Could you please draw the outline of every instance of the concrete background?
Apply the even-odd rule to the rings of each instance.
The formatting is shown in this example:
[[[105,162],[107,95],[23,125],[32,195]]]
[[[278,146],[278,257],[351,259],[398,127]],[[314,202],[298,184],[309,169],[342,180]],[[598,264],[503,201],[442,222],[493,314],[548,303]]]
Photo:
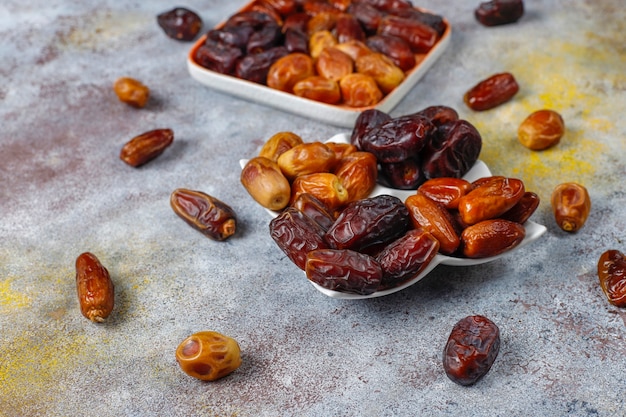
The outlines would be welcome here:
[[[308,141],[328,139],[340,129],[213,91],[191,79],[184,63],[191,44],[169,40],[156,24],[156,15],[177,5],[189,6],[203,17],[206,31],[246,3],[190,0],[181,5],[159,0],[149,2],[6,0],[0,4],[0,362],[0,416],[8,416],[422,416],[626,416],[626,311],[609,305],[599,287],[595,268],[600,254],[609,249],[625,250],[626,196],[624,189],[626,142],[626,14],[622,0],[527,0],[525,16],[516,24],[494,28],[479,26],[472,14],[479,1],[423,1],[414,3],[446,16],[454,27],[450,46],[424,78],[391,113],[399,116],[437,103],[451,106],[479,129],[485,142],[481,157],[495,174],[519,177],[543,199],[533,219],[549,229],[539,241],[496,262],[468,268],[437,267],[426,279],[402,292],[382,298],[355,302],[329,299],[315,290],[269,238],[268,216],[240,186],[238,159],[253,156],[268,137],[281,130],[293,130]],[[454,323],[469,314],[485,314],[501,328],[502,342],[499,356],[489,374],[473,387],[460,387],[446,378],[441,365],[442,349]],[[199,330],[216,330],[237,339],[243,351],[243,364],[235,373],[214,383],[202,383],[180,372],[173,353],[182,339]],[[169,195],[178,186],[201,190],[229,203],[239,215],[238,235],[225,242],[213,242],[185,225],[169,207]],[[81,317],[75,293],[74,259],[85,250],[97,255],[110,272],[116,286],[116,307],[106,324],[96,325]],[[594,205],[588,222],[578,234],[566,234],[555,225],[548,200],[553,187],[564,181],[579,181],[588,188]],[[531,152],[516,141],[517,126],[532,110],[554,108],[563,115],[568,130],[559,146],[544,152]],[[501,70],[514,73],[522,89],[512,101],[485,113],[474,113],[463,105],[462,94],[478,81]],[[159,158],[138,170],[117,159],[121,146],[136,134],[162,126],[174,129],[176,142]],[[110,87],[121,75],[140,79],[153,90],[149,107],[139,110],[120,104]]]

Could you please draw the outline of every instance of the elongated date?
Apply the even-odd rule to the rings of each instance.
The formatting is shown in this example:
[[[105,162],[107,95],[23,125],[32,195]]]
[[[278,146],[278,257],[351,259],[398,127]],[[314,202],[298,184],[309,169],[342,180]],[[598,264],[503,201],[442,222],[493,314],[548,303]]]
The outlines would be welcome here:
[[[376,259],[379,263],[383,271],[383,276],[379,290],[395,287],[419,274],[433,259],[439,250],[439,241],[430,233],[420,229],[414,229],[407,232],[405,235],[388,245],[380,252],[376,255]]]
[[[319,249],[307,253],[305,271],[308,279],[325,288],[336,291],[365,295],[371,294],[379,288],[383,275],[382,268],[374,258],[366,254],[347,249]]]
[[[279,247],[289,258],[294,263],[301,269],[305,270],[307,255],[310,251],[328,248],[328,246],[324,239],[324,230],[320,225],[299,210],[290,206],[285,209],[269,223],[270,235],[275,242]]]
[[[520,244],[524,238],[526,233],[524,228],[521,224],[507,220],[501,219],[490,219],[471,225],[464,229],[461,235],[461,240],[463,251],[463,255],[468,258],[483,258],[497,255],[509,250]]]
[[[598,262],[597,271],[600,284],[602,290],[610,303],[618,307],[626,307],[626,259],[623,253],[618,250],[608,250],[602,254]]]
[[[155,129],[139,135],[133,138],[122,147],[120,154],[120,159],[129,165],[134,167],[138,167],[148,162],[162,154],[173,142],[174,138],[174,134],[172,129]]]
[[[398,197],[387,195],[381,195],[374,197],[368,198],[349,203],[326,233],[325,238],[331,248],[361,250],[369,246],[387,243],[403,235],[408,230],[410,222],[409,213],[403,202]]]
[[[454,382],[461,385],[472,385],[489,372],[496,359],[500,349],[500,332],[498,326],[486,317],[478,315],[466,317],[455,324],[445,346],[443,354],[443,365],[446,375]]]
[[[95,255],[89,252],[85,252],[78,256],[76,260],[76,284],[77,292],[80,308],[82,315],[94,322],[103,322],[111,313],[114,307],[114,285],[107,270]]]
[[[175,213],[185,221],[189,225],[211,239],[219,241],[223,241],[233,235],[236,231],[236,226],[237,222],[234,210],[228,205],[220,200],[203,192],[179,188],[172,192],[170,199],[170,204]]]

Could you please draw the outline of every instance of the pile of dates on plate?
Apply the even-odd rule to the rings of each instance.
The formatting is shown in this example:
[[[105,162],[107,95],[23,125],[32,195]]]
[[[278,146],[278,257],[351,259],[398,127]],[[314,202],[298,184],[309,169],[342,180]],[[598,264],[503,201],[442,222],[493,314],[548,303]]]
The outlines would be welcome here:
[[[439,41],[447,28],[447,23],[441,16],[417,9],[407,0],[256,0],[226,20],[223,25],[209,31],[201,44],[194,52],[193,59],[201,66],[219,73],[229,75],[320,102],[358,107],[373,106],[404,80],[406,75]]]
[[[349,145],[342,148],[344,153],[340,160],[359,154],[374,155],[378,166],[401,163],[413,158],[422,179],[414,183],[414,192],[403,201],[391,193],[362,197],[338,205],[335,199],[328,200],[327,188],[310,174],[295,177],[291,183],[294,188],[288,203],[269,224],[271,237],[292,262],[305,272],[309,280],[329,290],[365,295],[399,286],[422,272],[437,254],[469,258],[485,258],[498,255],[515,247],[525,238],[524,224],[540,204],[538,195],[526,190],[522,180],[501,176],[487,176],[471,182],[462,178],[477,160],[481,145],[480,135],[468,122],[458,119],[454,110],[444,106],[433,106],[413,114],[394,118],[375,110],[364,111],[355,124]],[[346,183],[371,183],[379,174],[371,168],[358,171],[359,178]],[[303,190],[297,181],[304,178],[307,188]],[[242,183],[250,185],[243,168]],[[331,165],[325,175],[333,175]]]

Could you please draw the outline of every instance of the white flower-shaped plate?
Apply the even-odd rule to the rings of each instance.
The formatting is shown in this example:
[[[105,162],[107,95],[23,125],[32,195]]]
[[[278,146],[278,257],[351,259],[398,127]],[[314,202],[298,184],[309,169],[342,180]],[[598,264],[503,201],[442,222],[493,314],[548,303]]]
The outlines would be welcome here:
[[[391,294],[402,290],[414,284],[422,279],[432,271],[437,265],[460,266],[472,266],[487,263],[501,258],[535,241],[547,231],[546,227],[530,220],[523,225],[526,232],[525,237],[519,245],[509,251],[496,256],[484,258],[474,259],[454,257],[438,254],[430,262],[419,274],[399,286],[365,295],[354,294],[336,291],[327,289],[311,281],[309,281],[317,290],[326,295],[333,298],[344,299],[363,299],[379,297]],[[479,159],[463,178],[471,182],[480,178],[491,176],[492,174],[487,165]],[[399,190],[390,188],[377,184],[370,196],[375,196],[383,194],[393,195],[405,201],[408,196],[412,195],[415,191],[411,190]],[[332,137],[326,142],[345,143],[349,143],[349,135],[342,133]],[[267,212],[273,217],[277,216],[278,212],[266,209]],[[242,169],[248,160],[243,158],[240,163]]]

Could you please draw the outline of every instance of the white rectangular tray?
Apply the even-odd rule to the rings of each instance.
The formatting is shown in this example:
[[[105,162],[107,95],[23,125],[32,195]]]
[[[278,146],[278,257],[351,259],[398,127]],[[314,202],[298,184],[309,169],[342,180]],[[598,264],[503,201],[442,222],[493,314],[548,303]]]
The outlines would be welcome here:
[[[202,84],[219,91],[295,114],[328,123],[337,126],[352,128],[356,119],[361,112],[371,108],[375,108],[385,112],[390,112],[405,96],[425,74],[443,53],[450,41],[451,27],[445,19],[446,29],[442,36],[437,43],[427,54],[420,56],[421,62],[408,72],[404,81],[390,93],[374,106],[354,108],[344,105],[331,105],[300,97],[232,76],[221,74],[203,67],[194,61],[195,51],[205,42],[206,35],[200,38],[191,49],[187,58],[187,65],[191,76]],[[240,10],[246,10],[247,5]],[[220,28],[223,23],[215,27]]]

